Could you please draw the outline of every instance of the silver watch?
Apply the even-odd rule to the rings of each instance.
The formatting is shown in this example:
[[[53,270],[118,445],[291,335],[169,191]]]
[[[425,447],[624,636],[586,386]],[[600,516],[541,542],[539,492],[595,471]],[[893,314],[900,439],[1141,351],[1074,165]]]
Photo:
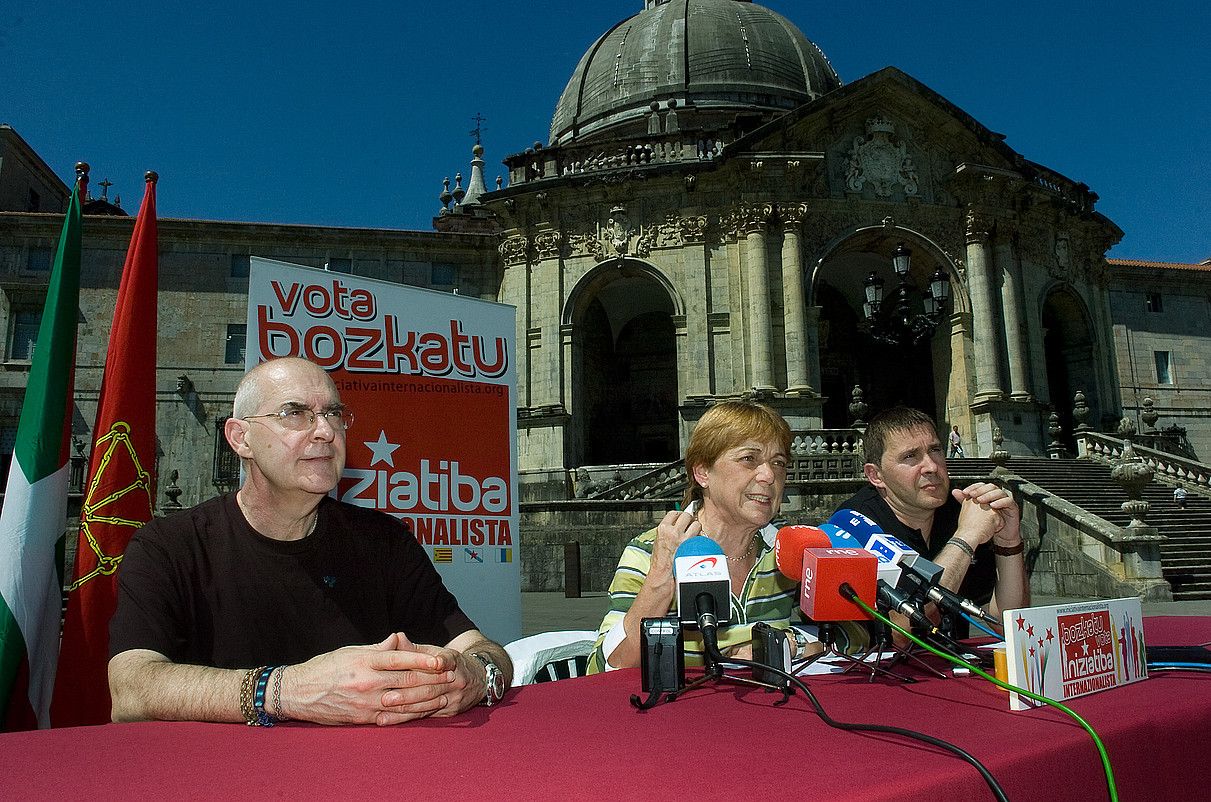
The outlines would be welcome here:
[[[500,701],[506,691],[504,674],[491,659],[483,654],[476,652],[470,655],[484,665],[486,693],[481,703],[487,706],[491,706]]]

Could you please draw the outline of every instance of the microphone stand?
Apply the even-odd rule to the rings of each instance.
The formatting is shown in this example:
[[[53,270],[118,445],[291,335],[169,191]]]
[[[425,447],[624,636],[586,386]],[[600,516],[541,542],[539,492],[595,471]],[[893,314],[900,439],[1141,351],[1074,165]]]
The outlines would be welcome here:
[[[713,596],[705,591],[696,597],[695,604],[698,615],[698,627],[702,635],[704,647],[704,674],[678,690],[667,692],[664,696],[664,701],[672,702],[685,693],[700,687],[709,682],[717,683],[726,681],[780,692],[784,697],[774,704],[784,704],[794,692],[793,687],[780,686],[746,677],[726,673],[722,665],[728,660],[718,649],[718,623]],[[631,695],[631,703],[639,710],[647,710],[659,704],[661,692],[655,690],[642,702],[637,695]]]
[[[880,665],[882,650],[881,646],[874,664],[865,659],[871,654],[872,649],[868,648],[859,656],[852,655],[837,647],[836,622],[825,621],[818,623],[818,634],[820,642],[825,646],[824,651],[807,659],[795,667],[793,673],[797,673],[804,668],[825,657],[833,657],[849,663],[840,673],[847,673],[854,668],[869,671],[869,681],[873,682],[875,675],[884,675],[908,684],[915,683],[916,679],[892,671]]]

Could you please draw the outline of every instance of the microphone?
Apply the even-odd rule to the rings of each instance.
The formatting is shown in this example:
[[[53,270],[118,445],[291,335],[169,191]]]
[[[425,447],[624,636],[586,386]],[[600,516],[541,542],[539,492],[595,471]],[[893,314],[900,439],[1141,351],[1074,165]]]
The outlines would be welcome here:
[[[910,591],[909,598],[919,594],[953,612],[965,613],[999,627],[1001,622],[970,600],[940,585],[942,567],[923,557],[900,539],[886,533],[869,516],[852,509],[837,510],[829,521],[848,530],[856,538],[865,542],[865,548],[877,556],[881,564],[896,567],[895,580],[888,583],[902,590]],[[879,578],[885,578],[885,571],[881,569]]]
[[[674,553],[673,573],[676,584],[678,619],[683,626],[695,626],[703,632],[704,643],[710,648],[708,637],[713,638],[718,626],[730,624],[730,578],[726,558],[720,546],[713,540],[704,536],[695,536],[684,541]]]
[[[799,525],[781,527],[776,536],[775,553],[778,568],[783,575],[801,584],[800,610],[815,622],[867,620],[865,612],[839,594],[841,584],[848,582],[868,605],[874,606],[877,599],[871,562],[867,559],[870,555],[864,551],[853,536],[832,525],[825,524],[819,527]]]
[[[818,623],[832,621],[859,621],[868,619],[866,612],[840,591],[847,584],[863,602],[873,608],[877,602],[877,559],[866,550],[855,548],[807,548],[803,554],[803,570],[801,589],[800,608],[804,615]]]
[[[803,575],[803,559],[805,548],[827,548],[833,545],[827,534],[817,527],[806,525],[789,525],[780,528],[776,534],[775,547],[775,558],[778,569],[785,576],[795,582],[801,582]]]

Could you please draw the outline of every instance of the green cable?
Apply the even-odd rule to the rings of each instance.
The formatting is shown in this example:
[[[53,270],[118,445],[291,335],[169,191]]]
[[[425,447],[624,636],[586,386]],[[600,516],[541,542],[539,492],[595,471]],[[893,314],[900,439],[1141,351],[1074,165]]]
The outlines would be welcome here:
[[[1012,685],[988,674],[979,668],[956,656],[948,654],[931,646],[870,607],[854,594],[851,600],[864,610],[867,614],[889,626],[916,644],[954,664],[968,669],[1003,689],[1015,692],[1030,699],[1049,705],[1062,711],[1082,726],[1089,734],[1097,747],[1104,770],[1111,802],[1118,802],[1117,788],[1109,758],[1103,742],[1091,726],[1078,713],[1061,703]]]

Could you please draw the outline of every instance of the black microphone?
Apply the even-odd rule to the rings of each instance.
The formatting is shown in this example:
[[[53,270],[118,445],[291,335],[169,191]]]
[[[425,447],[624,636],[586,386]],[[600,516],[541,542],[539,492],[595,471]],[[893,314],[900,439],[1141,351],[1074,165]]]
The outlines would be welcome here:
[[[682,625],[696,626],[701,631],[706,653],[716,660],[722,660],[717,643],[718,626],[730,624],[730,576],[725,555],[716,541],[704,536],[695,536],[682,543],[675,552],[673,565],[678,609],[678,618]]]

